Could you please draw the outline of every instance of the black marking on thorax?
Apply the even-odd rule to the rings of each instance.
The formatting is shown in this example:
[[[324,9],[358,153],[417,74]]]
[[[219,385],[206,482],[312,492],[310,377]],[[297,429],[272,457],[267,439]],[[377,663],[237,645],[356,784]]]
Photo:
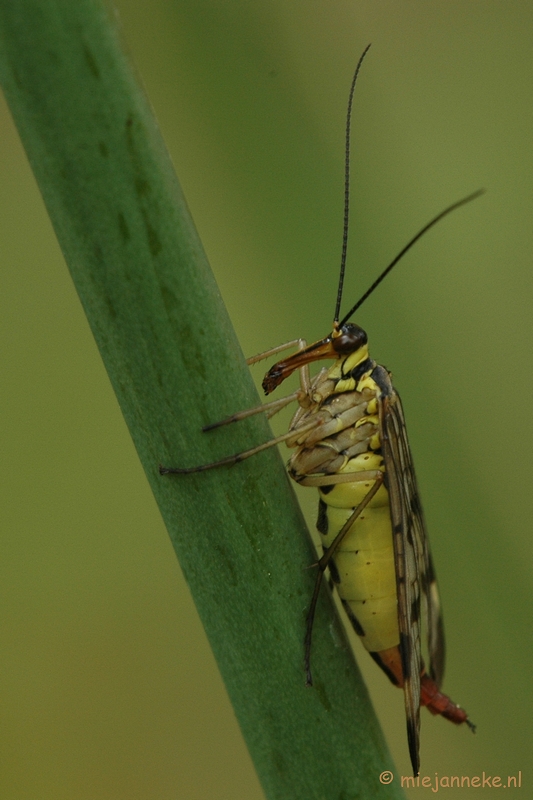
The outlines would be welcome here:
[[[377,385],[381,391],[381,396],[390,397],[394,392],[391,381],[390,374],[386,368],[380,365],[375,365],[371,373],[371,377]]]
[[[376,363],[372,358],[368,358],[356,365],[353,369],[346,373],[344,371],[344,361],[341,367],[341,379],[346,380],[351,378],[358,382],[366,372],[370,372],[376,365]]]

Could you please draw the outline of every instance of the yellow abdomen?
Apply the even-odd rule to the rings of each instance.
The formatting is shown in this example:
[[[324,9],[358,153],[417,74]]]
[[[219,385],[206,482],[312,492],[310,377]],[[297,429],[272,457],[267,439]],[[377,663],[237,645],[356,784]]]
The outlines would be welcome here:
[[[368,651],[377,652],[393,647],[399,643],[396,584],[393,545],[388,491],[382,486],[346,535],[336,551],[330,569],[337,590],[354,628]],[[362,501],[374,482],[370,480],[342,483],[320,489],[320,506],[317,526],[325,549],[331,544],[358,504]],[[369,450],[351,459],[340,472],[356,472],[379,469],[384,470],[381,456]]]

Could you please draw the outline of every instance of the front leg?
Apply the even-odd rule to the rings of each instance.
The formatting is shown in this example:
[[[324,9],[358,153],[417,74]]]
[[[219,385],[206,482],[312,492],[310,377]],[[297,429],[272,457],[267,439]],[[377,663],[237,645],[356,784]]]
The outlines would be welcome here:
[[[299,338],[270,349],[247,359],[248,367],[285,350],[296,347],[298,351],[302,351],[307,347],[307,343],[305,339]],[[300,390],[309,398],[311,385],[309,365],[304,365],[299,369],[300,377]]]

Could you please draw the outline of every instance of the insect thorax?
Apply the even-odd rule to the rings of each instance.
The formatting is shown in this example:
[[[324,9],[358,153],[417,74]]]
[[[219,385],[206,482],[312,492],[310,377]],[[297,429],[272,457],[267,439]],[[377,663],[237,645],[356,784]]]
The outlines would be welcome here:
[[[314,380],[311,387],[311,406],[299,408],[292,420],[291,427],[295,435],[287,442],[288,446],[297,448],[289,463],[289,473],[297,481],[303,476],[319,473],[329,474],[383,468],[380,454],[372,460],[372,466],[361,466],[359,456],[366,456],[367,460],[380,451],[379,419],[377,401],[381,390],[371,375],[377,364],[369,358],[366,344],[350,355],[337,359],[329,369],[321,371]],[[318,422],[316,429],[297,434],[312,421]]]

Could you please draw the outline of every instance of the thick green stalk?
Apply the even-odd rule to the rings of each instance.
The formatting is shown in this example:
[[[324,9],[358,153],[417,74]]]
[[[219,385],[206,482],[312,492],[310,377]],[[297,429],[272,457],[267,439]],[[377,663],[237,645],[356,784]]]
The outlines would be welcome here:
[[[314,573],[301,568],[312,561],[313,553],[278,454],[270,450],[237,467],[189,476],[160,477],[158,462],[185,465],[201,463],[269,437],[266,422],[255,417],[236,428],[202,435],[201,425],[258,401],[152,113],[121,46],[114,19],[97,0],[0,0],[0,70],[3,87],[68,265],[116,394],[207,632],[267,797],[272,798],[332,798],[395,797],[394,787],[380,785],[379,773],[392,765],[341,628],[326,595],[319,605],[313,649],[315,688],[304,688],[302,638]]]

